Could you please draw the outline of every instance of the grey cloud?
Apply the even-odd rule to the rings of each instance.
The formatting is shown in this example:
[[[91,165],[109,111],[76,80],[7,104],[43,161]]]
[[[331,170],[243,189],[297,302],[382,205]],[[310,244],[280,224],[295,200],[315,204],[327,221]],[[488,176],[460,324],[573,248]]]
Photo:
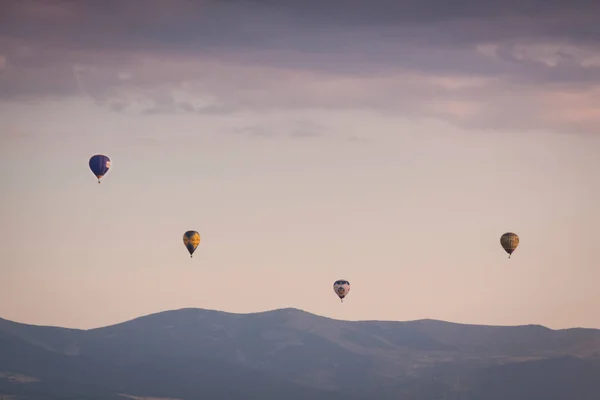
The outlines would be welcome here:
[[[351,135],[345,140],[352,143],[361,144],[366,144],[371,142],[367,139],[363,137],[360,137],[355,135]]]
[[[198,107],[186,102],[175,102],[172,104],[153,104],[141,110],[140,113],[148,115],[167,114],[182,113],[209,114],[224,114],[233,113],[239,109],[229,106],[225,106],[211,105],[202,107]],[[118,111],[125,111],[127,106],[124,103],[123,107]]]
[[[250,51],[263,50],[295,51],[306,57],[318,55],[321,63],[331,63],[332,56],[338,56],[348,64],[359,64],[354,70],[364,69],[369,64],[405,65],[411,68],[411,63],[426,67],[428,59],[423,54],[422,46],[437,51],[458,48],[470,50],[478,43],[540,39],[566,42],[573,40],[592,46],[600,41],[600,2],[577,0],[495,0],[491,1],[469,0],[339,0],[317,1],[293,0],[215,0],[195,1],[173,0],[89,0],[54,2],[22,0],[10,2],[0,18],[0,36],[14,40],[34,42],[48,49],[61,46],[80,50],[118,53],[141,52],[162,52],[165,56],[185,52],[199,55],[220,53],[225,49]]]
[[[321,52],[351,50],[355,41],[363,37],[373,44],[380,42],[398,42],[434,46],[469,46],[479,42],[543,38],[555,40],[579,40],[597,44],[600,37],[600,3],[590,0],[493,0],[489,1],[471,0],[339,0],[317,1],[293,0],[210,0],[201,1],[166,0],[87,0],[56,2],[22,0],[9,2],[0,18],[0,35],[16,39],[35,39],[47,45],[68,42],[71,46],[109,50],[214,51],[221,47],[263,49],[291,49]]]
[[[308,1],[298,0],[224,0],[225,3],[248,4],[260,5],[264,9],[275,9],[292,21],[299,21],[306,26],[319,26],[323,29],[334,29],[338,27],[359,28],[370,28],[382,31],[396,30],[410,35],[409,42],[425,44],[438,44],[446,46],[459,45],[468,45],[483,41],[497,41],[542,38],[556,40],[569,40],[597,44],[600,39],[600,2],[589,0],[566,1],[562,0],[452,0],[445,1],[433,0],[374,0],[370,1],[352,0]]]
[[[325,135],[326,129],[323,125],[310,121],[298,121],[295,125],[291,130],[288,136],[295,138],[314,138],[319,137]]]
[[[214,0],[196,1],[174,0],[120,0],[36,1],[18,0],[5,2],[0,17],[0,57],[6,61],[0,77],[0,99],[9,100],[84,95],[117,112],[152,115],[162,113],[230,113],[240,109],[267,110],[286,108],[370,108],[409,115],[442,118],[466,126],[480,128],[490,121],[497,127],[549,127],[548,112],[561,105],[544,103],[544,96],[571,90],[584,94],[600,82],[600,2],[579,0],[445,0]],[[594,117],[567,120],[586,131],[593,129]],[[298,136],[320,134],[313,130],[296,127]],[[456,84],[466,79],[481,80],[482,84]],[[588,101],[597,101],[597,97],[589,95]]]
[[[260,125],[246,126],[233,129],[232,132],[235,134],[257,137],[273,138],[274,137],[287,137],[299,139],[306,138],[314,138],[323,136],[327,132],[327,128],[323,125],[311,121],[303,120],[298,120],[282,125]]]
[[[302,0],[222,0],[222,3],[243,4],[252,4],[269,9],[276,9],[308,19],[321,18],[337,21],[347,21],[354,24],[359,23],[378,24],[393,24],[404,21],[427,22],[438,22],[445,19],[465,17],[469,18],[480,17],[487,18],[506,15],[522,15],[530,17],[542,15],[561,15],[576,10],[588,11],[593,10],[600,10],[600,6],[592,0],[574,0],[567,3],[562,0],[450,0],[441,2],[437,0],[375,0],[367,2],[360,0],[331,0],[324,2],[309,2]]]
[[[293,0],[108,0],[50,1],[14,0],[5,3],[4,12],[0,18],[0,35],[21,38],[43,38],[48,41],[59,39],[111,48],[143,48],[148,45],[169,45],[174,47],[203,49],[214,44],[229,45],[255,46],[294,44],[290,37],[309,30],[320,36],[327,36],[331,31],[349,29],[369,31],[376,28],[382,36],[394,29],[407,33],[419,33],[419,27],[429,27],[429,38],[414,36],[409,41],[425,42],[434,37],[448,45],[453,40],[470,43],[481,40],[506,39],[539,35],[597,41],[600,37],[600,27],[597,23],[600,12],[600,3],[592,0],[490,0],[486,1],[476,0],[339,0],[317,1]],[[288,37],[292,42],[282,41],[281,36]]]

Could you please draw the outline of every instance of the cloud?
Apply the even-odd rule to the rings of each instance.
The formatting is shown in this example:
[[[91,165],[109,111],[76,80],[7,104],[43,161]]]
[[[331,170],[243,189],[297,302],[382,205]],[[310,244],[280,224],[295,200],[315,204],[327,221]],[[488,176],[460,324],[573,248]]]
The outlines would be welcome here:
[[[307,120],[297,120],[281,124],[283,123],[272,123],[268,125],[264,124],[247,126],[232,129],[234,134],[247,135],[247,136],[269,138],[285,136],[298,139],[307,139],[321,137],[327,132],[327,128],[323,125]]]
[[[116,112],[150,115],[165,113],[231,113],[241,110],[260,111],[290,108],[369,109],[423,118],[439,118],[473,129],[553,129],[574,132],[594,132],[600,125],[600,2],[577,0],[497,0],[493,1],[459,0],[441,3],[437,0],[329,0],[325,2],[298,0],[225,0],[185,1],[139,0],[24,1],[7,2],[0,20],[0,52],[4,65],[0,61],[0,99],[7,101],[86,96]]]

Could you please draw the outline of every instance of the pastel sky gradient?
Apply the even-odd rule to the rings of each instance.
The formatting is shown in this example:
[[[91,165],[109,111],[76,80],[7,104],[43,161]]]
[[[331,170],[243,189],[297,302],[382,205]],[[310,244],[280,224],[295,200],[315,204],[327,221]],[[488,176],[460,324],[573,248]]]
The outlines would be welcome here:
[[[246,313],[290,306],[334,318],[407,320],[429,318],[480,324],[541,324],[554,328],[600,326],[600,2],[589,0],[451,0],[205,0],[111,0],[47,1],[0,1],[0,317],[27,323],[86,328],[101,326],[168,309],[196,307]],[[108,154],[114,165],[100,186],[86,165],[90,155]],[[510,261],[499,245],[499,236],[508,230],[520,234],[521,244]],[[182,233],[198,229],[203,239],[192,260],[182,244]],[[349,279],[353,289],[342,305],[331,290],[335,279]]]

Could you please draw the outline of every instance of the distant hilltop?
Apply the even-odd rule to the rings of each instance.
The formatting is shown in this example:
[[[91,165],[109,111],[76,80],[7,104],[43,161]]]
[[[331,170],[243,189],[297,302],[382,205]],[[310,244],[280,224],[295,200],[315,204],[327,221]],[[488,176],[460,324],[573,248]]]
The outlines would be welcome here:
[[[117,399],[122,394],[141,397],[193,399],[203,397],[214,399],[239,398],[280,399],[397,399],[466,399],[542,399],[561,391],[578,391],[570,398],[597,400],[600,384],[600,330],[583,328],[554,330],[539,325],[509,326],[467,325],[427,319],[407,322],[379,321],[343,321],[319,316],[293,308],[246,314],[236,314],[211,310],[188,308],[152,314],[107,327],[84,330],[28,325],[0,319],[0,393],[31,399],[95,394],[96,398]],[[532,393],[539,393],[538,397],[527,397]]]

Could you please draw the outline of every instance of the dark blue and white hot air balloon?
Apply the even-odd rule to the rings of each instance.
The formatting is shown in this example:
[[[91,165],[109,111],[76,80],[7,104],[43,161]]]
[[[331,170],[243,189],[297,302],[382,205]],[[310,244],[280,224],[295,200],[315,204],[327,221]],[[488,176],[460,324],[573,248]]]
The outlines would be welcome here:
[[[346,280],[338,280],[334,282],[333,287],[335,293],[340,299],[343,303],[343,300],[348,294],[350,290],[350,283]]]
[[[94,175],[98,178],[98,183],[101,183],[101,179],[109,170],[111,166],[111,162],[110,158],[104,155],[95,155],[90,158],[89,162],[89,166]]]

